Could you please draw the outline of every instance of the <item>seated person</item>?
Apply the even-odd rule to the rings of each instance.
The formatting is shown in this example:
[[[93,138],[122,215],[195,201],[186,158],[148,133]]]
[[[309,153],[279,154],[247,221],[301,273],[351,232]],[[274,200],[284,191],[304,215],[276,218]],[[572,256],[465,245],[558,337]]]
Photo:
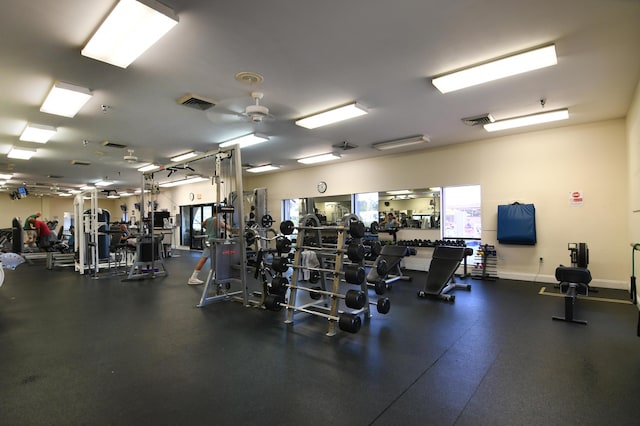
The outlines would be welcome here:
[[[31,225],[35,229],[38,239],[38,247],[42,249],[49,248],[52,244],[57,238],[54,232],[52,232],[44,221],[38,220],[32,217],[29,221]]]
[[[135,247],[136,245],[136,239],[131,233],[126,224],[122,223],[120,226],[120,231],[122,232],[121,236],[120,241],[122,244],[126,244],[130,246]]]
[[[73,251],[74,250],[75,238],[75,230],[74,226],[70,226],[69,231],[70,235],[68,241],[69,248]]]
[[[397,229],[399,226],[399,224],[392,213],[388,213],[387,217],[380,223],[381,229],[388,230]]]

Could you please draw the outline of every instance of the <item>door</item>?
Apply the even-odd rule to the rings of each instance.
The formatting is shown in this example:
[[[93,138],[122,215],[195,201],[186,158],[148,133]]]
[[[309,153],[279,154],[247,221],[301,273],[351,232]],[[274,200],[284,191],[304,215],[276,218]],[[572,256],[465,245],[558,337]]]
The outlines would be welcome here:
[[[203,239],[199,237],[204,234],[202,229],[202,225],[206,219],[212,216],[213,210],[213,204],[208,204],[204,205],[181,206],[182,220],[182,225],[181,244],[190,247],[190,249],[196,249],[201,250],[203,247]]]

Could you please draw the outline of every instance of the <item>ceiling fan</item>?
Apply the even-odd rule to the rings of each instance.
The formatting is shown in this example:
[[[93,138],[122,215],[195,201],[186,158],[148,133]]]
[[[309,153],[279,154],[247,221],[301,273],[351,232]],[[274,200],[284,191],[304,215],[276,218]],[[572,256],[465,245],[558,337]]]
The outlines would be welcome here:
[[[214,122],[247,122],[260,123],[268,119],[274,118],[270,113],[270,109],[260,103],[264,96],[263,92],[254,91],[249,94],[254,103],[245,106],[246,100],[240,105],[234,105],[234,101],[224,101],[207,111],[207,117]],[[225,103],[230,105],[225,107]]]

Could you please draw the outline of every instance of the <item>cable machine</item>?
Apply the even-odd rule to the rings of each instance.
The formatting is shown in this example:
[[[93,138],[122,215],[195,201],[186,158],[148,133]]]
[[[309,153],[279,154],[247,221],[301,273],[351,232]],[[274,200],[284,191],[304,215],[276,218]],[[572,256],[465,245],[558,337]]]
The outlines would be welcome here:
[[[240,301],[247,306],[253,303],[249,298],[246,273],[247,265],[246,245],[244,238],[245,233],[242,176],[241,152],[238,145],[226,148],[207,152],[183,161],[175,162],[165,166],[163,170],[169,169],[209,158],[214,159],[214,171],[211,184],[215,186],[215,198],[213,215],[218,218],[218,225],[221,220],[234,227],[234,235],[230,235],[224,229],[217,229],[215,233],[218,238],[208,241],[209,247],[203,248],[210,251],[210,268],[198,307],[202,307],[219,300],[233,300]],[[145,218],[145,194],[158,194],[158,186],[152,178],[157,171],[143,172],[142,182],[141,215]],[[158,272],[153,265],[157,265],[161,252],[161,245],[160,251],[152,250],[149,274],[157,276]],[[153,233],[154,223],[153,211],[145,223],[145,234]],[[150,204],[155,210],[155,202]]]

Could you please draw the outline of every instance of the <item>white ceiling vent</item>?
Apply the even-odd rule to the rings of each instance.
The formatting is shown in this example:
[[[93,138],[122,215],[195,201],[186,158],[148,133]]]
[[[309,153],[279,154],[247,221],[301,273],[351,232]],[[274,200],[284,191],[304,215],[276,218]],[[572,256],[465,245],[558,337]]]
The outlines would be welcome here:
[[[491,114],[487,113],[488,114],[484,114],[476,116],[470,117],[462,118],[463,123],[469,126],[474,126],[483,125],[494,122],[495,120],[493,116]]]
[[[177,100],[177,103],[184,106],[203,111],[208,109],[216,105],[216,102],[212,100],[199,95],[191,94],[187,94]]]

